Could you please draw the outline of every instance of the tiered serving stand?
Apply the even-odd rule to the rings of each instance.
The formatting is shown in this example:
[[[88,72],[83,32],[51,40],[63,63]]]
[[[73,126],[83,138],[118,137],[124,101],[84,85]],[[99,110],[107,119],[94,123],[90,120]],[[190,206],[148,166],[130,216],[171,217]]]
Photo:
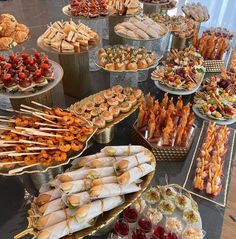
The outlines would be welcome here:
[[[80,99],[84,98],[89,92],[90,88],[89,73],[89,52],[92,49],[97,46],[97,45],[93,47],[90,46],[89,51],[83,52],[77,53],[63,53],[52,50],[49,46],[44,45],[42,38],[43,37],[39,37],[37,41],[38,46],[44,51],[49,53],[53,53],[58,55],[60,64],[64,70],[63,83],[64,91],[67,95]]]
[[[93,31],[98,33],[100,37],[103,36],[104,24],[107,21],[108,17],[109,16],[99,16],[94,18],[75,16],[72,14],[71,13],[69,9],[70,5],[67,5],[62,8],[62,12],[67,16],[73,19],[74,20],[78,20],[93,30]],[[89,70],[92,71],[96,71],[100,69],[94,64],[94,60],[95,52],[104,45],[103,44],[102,38],[97,45],[97,46],[90,50],[89,53]]]

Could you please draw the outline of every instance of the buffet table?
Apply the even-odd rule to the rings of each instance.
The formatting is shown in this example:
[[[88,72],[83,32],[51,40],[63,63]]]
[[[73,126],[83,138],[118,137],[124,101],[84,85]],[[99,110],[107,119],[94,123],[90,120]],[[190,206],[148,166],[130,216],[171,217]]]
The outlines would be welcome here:
[[[12,238],[26,228],[28,224],[27,219],[28,200],[35,196],[37,191],[29,175],[23,175],[10,177],[0,176],[0,210],[1,214],[0,221],[0,235],[1,239],[7,239]],[[235,165],[236,149],[234,149],[232,167],[230,178],[228,196],[228,202],[226,208],[218,206],[215,204],[192,194],[194,200],[197,202],[201,216],[203,228],[206,232],[206,239],[234,238],[236,217],[235,212],[235,197],[234,193],[236,182],[236,172]],[[26,0],[22,0],[21,3],[12,1],[8,2],[0,3],[0,8],[7,12],[12,12],[13,7],[21,7],[21,11],[27,11],[27,18],[29,22],[32,20],[31,35],[31,41],[25,45],[29,48],[37,48],[36,40],[39,34],[43,32],[48,22],[53,22],[61,18],[65,18],[61,12],[62,7],[65,5],[65,1],[57,1],[47,0],[43,2],[36,0],[30,2]],[[185,181],[198,140],[203,120],[197,117],[195,123],[197,126],[196,134],[191,148],[185,161],[174,162],[166,161],[157,161],[156,166],[155,175],[150,185],[155,185],[178,184],[182,186]],[[115,137],[107,145],[129,145],[131,142],[131,136],[132,126],[137,118],[137,111],[134,114],[120,122],[115,129]],[[86,92],[85,97],[106,89],[110,87],[110,73],[102,70],[91,72],[87,82],[90,86],[90,92]],[[66,108],[79,100],[70,96],[64,95],[61,82],[52,90],[53,105]],[[148,79],[138,83],[138,86],[143,92],[146,96],[149,92],[157,99],[162,100],[165,93],[156,87],[149,74]],[[88,155],[96,153],[105,146],[92,140],[83,155]],[[193,95],[183,96],[184,105],[193,101]],[[107,234],[101,236],[96,234],[87,238],[106,238]],[[34,15],[35,9],[44,9],[40,15]],[[176,103],[178,96],[169,94]],[[60,60],[55,58],[55,54],[49,58],[58,62]],[[229,127],[236,129],[236,122]],[[14,12],[14,14],[20,18],[20,13]],[[24,239],[32,238],[28,234]],[[10,114],[4,111],[4,116]],[[67,164],[63,169],[69,168]],[[206,73],[205,77],[210,76]],[[28,11],[32,8],[32,12]],[[47,10],[43,8],[47,7]]]

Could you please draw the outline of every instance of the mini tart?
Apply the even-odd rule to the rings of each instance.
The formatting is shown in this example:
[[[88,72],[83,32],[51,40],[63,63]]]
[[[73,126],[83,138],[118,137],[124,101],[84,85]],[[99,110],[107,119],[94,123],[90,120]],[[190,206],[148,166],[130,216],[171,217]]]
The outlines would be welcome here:
[[[200,218],[199,215],[200,214],[192,209],[187,209],[189,210],[185,210],[183,213],[183,218],[187,223],[192,224],[199,222]]]
[[[118,106],[119,105],[119,101],[115,98],[111,98],[107,99],[107,101],[108,105],[113,106]]]
[[[174,199],[176,197],[177,193],[172,187],[163,186],[162,188],[161,186],[161,193],[163,197],[163,198],[168,199]]]
[[[102,52],[100,53],[99,53],[98,57],[101,61],[101,59],[106,57],[107,56],[106,52]]]
[[[111,88],[114,93],[117,94],[122,92],[123,88],[121,85],[116,85]]]
[[[129,112],[132,106],[129,102],[123,102],[120,104],[120,108],[122,113],[126,113]]]
[[[94,102],[90,101],[88,101],[85,105],[85,107],[86,111],[90,111],[94,109],[95,107],[95,106]]]
[[[147,211],[145,213],[145,217],[146,215],[148,219],[149,218],[153,224],[153,225],[157,225],[163,218],[163,216],[161,212],[155,208],[149,207]]]
[[[108,109],[108,104],[106,103],[102,103],[101,105],[100,103],[99,109],[100,107],[101,111],[107,111]]]
[[[165,227],[168,232],[173,232],[179,235],[182,232],[183,228],[182,222],[175,217],[168,217],[170,218],[166,218]]]
[[[138,100],[142,95],[142,91],[140,89],[136,89],[138,90],[135,90],[133,94],[134,94],[134,95]]]
[[[126,96],[124,94],[120,93],[118,93],[115,98],[116,98],[117,101],[122,102],[125,100]]]
[[[113,91],[110,89],[106,90],[104,93],[104,97],[107,99],[112,98],[114,95]]]
[[[175,206],[173,202],[169,200],[161,200],[160,205],[159,203],[159,207],[162,213],[167,215],[171,215],[174,211],[175,210]]]
[[[180,195],[177,195],[175,199],[175,203],[178,209],[183,210],[185,209],[190,199],[184,195],[182,194],[178,194]]]
[[[120,107],[118,106],[111,106],[109,109],[109,111],[114,115],[112,116],[117,117],[120,113]]]
[[[114,71],[115,69],[115,64],[113,63],[108,63],[105,65],[105,69],[109,71]]]
[[[123,91],[123,95],[124,93],[126,96],[131,94],[133,90],[132,89],[131,87],[124,87]]]
[[[135,106],[137,104],[137,100],[135,96],[133,95],[131,95],[127,97],[126,101],[132,104],[132,106]]]
[[[101,116],[106,122],[110,122],[113,121],[113,114],[109,111],[104,111],[101,115]]]
[[[104,48],[100,48],[102,49],[99,49],[98,54],[101,55],[102,53],[106,53],[105,49]]]
[[[97,105],[101,105],[100,104],[105,102],[105,98],[102,96],[98,95],[93,98],[93,102]]]
[[[101,115],[101,111],[102,112],[100,108],[96,107],[98,108],[94,108],[90,113],[92,117],[95,117],[99,115],[100,113]]]
[[[78,114],[82,114],[86,111],[85,110],[84,106],[83,106],[76,108],[76,113]]]
[[[90,113],[84,113],[83,116],[86,120],[90,120],[92,117]]]
[[[154,60],[155,58],[155,54],[153,52],[149,54],[149,57]]]
[[[152,66],[154,64],[154,60],[152,58],[148,57],[147,56],[146,61],[149,66]]]
[[[100,128],[100,129],[105,127],[106,123],[106,122],[103,118],[97,117],[95,119],[94,117],[92,121],[94,125],[94,126]]]
[[[115,70],[119,71],[123,71],[126,70],[126,67],[124,63],[120,62],[116,63],[115,64]]]
[[[137,63],[135,62],[130,62],[129,64],[128,62],[126,69],[127,67],[127,70],[133,71],[137,71],[138,67]]]
[[[184,229],[182,233],[182,238],[185,239],[202,239],[203,237],[203,231],[200,229],[198,228],[188,227]]]
[[[148,64],[146,60],[147,59],[141,59],[139,60],[138,60],[137,64],[139,69],[144,69],[148,68]]]
[[[104,67],[108,64],[108,61],[106,57],[104,57],[100,59],[100,64],[103,68]]]
[[[151,188],[145,192],[143,196],[146,201],[151,204],[154,204],[159,202],[161,198],[160,194],[158,189],[154,187]]]

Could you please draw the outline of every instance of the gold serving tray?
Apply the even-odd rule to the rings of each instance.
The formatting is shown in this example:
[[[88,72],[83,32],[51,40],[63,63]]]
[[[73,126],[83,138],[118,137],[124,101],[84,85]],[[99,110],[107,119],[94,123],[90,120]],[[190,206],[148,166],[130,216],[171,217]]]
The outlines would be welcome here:
[[[223,70],[221,69],[225,67],[225,64],[223,60],[206,60],[204,61],[204,65],[206,68],[206,72],[211,73],[221,72]]]
[[[114,209],[104,213],[98,217],[94,225],[88,228],[72,234],[73,235],[66,236],[62,238],[65,239],[77,239],[92,235],[109,224],[115,218],[125,209],[135,202],[142,194],[147,188],[151,182],[155,174],[155,170],[149,174],[143,177],[142,180],[143,180],[141,184],[140,183],[141,189],[141,190],[137,192],[130,194],[125,195],[125,202],[121,205]],[[26,235],[29,234],[35,235],[36,233],[32,227],[33,223],[33,218],[29,217],[27,218],[28,220],[28,228],[23,231],[15,236],[14,235],[14,239],[18,239],[21,238]],[[156,161],[155,156],[152,154],[151,164],[155,167],[156,165]],[[30,216],[31,212],[32,211],[29,211]]]
[[[104,132],[105,131],[109,128],[110,128],[117,124],[136,111],[137,109],[140,105],[142,101],[142,97],[140,97],[136,105],[132,107],[130,111],[126,113],[120,113],[112,122],[106,123],[106,127],[105,127],[102,129],[98,129],[96,133],[96,135],[97,135]],[[104,90],[92,95],[91,95],[76,103],[70,106],[68,109],[69,110],[75,113],[76,113],[76,107],[79,107],[85,104],[89,101],[92,101],[94,97],[99,95],[103,96],[106,90]]]
[[[185,160],[193,142],[197,126],[194,123],[193,127],[194,129],[191,135],[189,140],[189,144],[185,147],[181,147],[173,146],[174,147],[166,146],[158,146],[155,144],[150,143],[147,139],[144,138],[142,134],[138,131],[136,125],[136,121],[132,127],[132,131],[131,136],[133,145],[134,144],[138,144],[142,145],[152,151],[156,158],[156,160],[161,161],[183,161]]]
[[[22,170],[22,171],[10,174],[7,172],[1,172],[2,168],[0,168],[0,176],[17,176],[25,174],[43,173],[48,171],[49,169],[53,169],[66,165],[72,160],[78,157],[87,149],[89,140],[91,139],[96,132],[98,128],[94,128],[94,130],[92,134],[89,137],[86,142],[82,143],[84,144],[84,148],[79,152],[68,152],[68,153],[70,157],[68,157],[67,161],[64,162],[59,164],[53,165],[48,167],[44,167],[41,165],[40,165],[29,167],[25,170]],[[14,169],[21,168],[22,166],[18,167],[10,168],[9,169],[8,171]],[[86,120],[87,124],[88,124],[92,127],[91,123],[90,122]],[[28,170],[31,168],[33,170]],[[84,117],[83,119],[85,120]]]

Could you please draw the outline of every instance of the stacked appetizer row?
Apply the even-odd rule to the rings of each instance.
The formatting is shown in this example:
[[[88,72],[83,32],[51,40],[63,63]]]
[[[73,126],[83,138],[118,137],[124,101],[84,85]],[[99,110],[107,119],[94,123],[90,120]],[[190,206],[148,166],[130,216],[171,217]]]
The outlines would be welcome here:
[[[16,19],[13,15],[7,14],[1,14],[0,17],[0,50],[8,50],[13,47],[20,43],[22,43],[28,39],[29,33],[29,29],[23,24],[18,23]]]
[[[116,33],[120,34],[125,37],[127,37],[133,39],[141,39],[145,40],[156,39],[160,38],[167,33],[168,29],[164,27],[159,24],[155,23],[152,19],[146,16],[142,17],[137,16],[133,17],[132,17],[127,21],[117,24],[114,29]]]
[[[208,20],[210,16],[209,17],[209,13],[207,7],[203,5],[199,2],[197,3],[188,3],[182,7],[182,10],[187,17],[191,18],[197,22],[204,22]]]
[[[72,0],[70,5],[69,10],[73,16],[79,16],[87,18],[95,18],[99,16],[106,16],[108,13],[107,7],[106,0],[100,0],[99,2],[96,0]]]
[[[223,57],[223,55],[229,47],[230,42],[227,38],[220,35],[217,35],[213,30],[212,32],[204,31],[201,37],[198,37],[197,33],[194,33],[193,44],[193,45],[206,60],[221,60]]]
[[[99,42],[99,38],[98,34],[93,31],[88,27],[80,22],[77,24],[71,20],[69,21],[57,21],[50,25],[46,31],[39,39],[39,44],[43,44],[44,46],[48,46],[54,51],[65,53],[71,53],[75,52],[78,53],[81,51],[88,51],[89,46],[95,46]]]
[[[192,204],[193,200],[189,196],[184,193],[178,193],[177,188],[170,186],[158,186],[149,188],[143,195],[143,197],[139,199],[130,207],[123,211],[123,220],[119,219],[115,224],[114,231],[109,238],[115,238],[117,234],[125,236],[132,235],[132,239],[141,238],[150,238],[146,236],[151,234],[151,238],[161,238],[176,239],[180,238],[185,239],[202,239],[204,234],[201,224],[201,218],[197,208],[193,208]]]
[[[10,54],[7,59],[0,55],[0,88],[5,91],[10,92],[18,92],[27,93],[32,92],[48,84],[49,82],[54,80],[53,68],[47,56],[39,52],[35,52],[33,56],[26,53],[18,54]]]
[[[17,172],[21,172],[26,165],[28,169],[30,166],[39,166],[48,167],[57,165],[67,161],[69,157],[74,155],[71,153],[76,153],[80,152],[84,149],[86,142],[95,132],[94,128],[83,119],[70,112],[65,111],[58,107],[56,108],[34,108],[23,105],[21,111],[15,119],[5,117],[1,117],[0,121],[10,123],[7,125],[1,125],[2,132],[1,133],[1,140],[0,144],[1,150],[0,156],[1,172],[7,173],[9,169],[23,167],[22,170],[18,169]]]
[[[34,201],[34,205],[30,216],[33,217],[33,226],[36,232],[36,238],[41,239],[47,239],[52,238],[56,239],[81,230],[90,226],[92,220],[103,213],[117,207],[125,202],[123,195],[139,191],[142,188],[136,183],[139,179],[155,170],[155,164],[152,163],[152,153],[142,146],[107,146],[98,153],[93,155],[82,157],[73,162],[73,167],[78,169],[71,169],[64,173],[59,175],[47,185],[42,186],[40,194]],[[49,184],[52,188],[48,188]]]
[[[196,160],[196,166],[195,175],[193,183],[194,188],[199,190],[204,191],[212,196],[217,196],[221,192],[222,188],[222,184],[224,161],[224,157],[227,152],[227,147],[228,139],[230,131],[226,126],[221,126],[209,123],[205,137],[202,145],[199,151],[200,151]]]
[[[110,15],[122,15],[133,16],[137,14],[140,10],[139,0],[106,0],[107,5],[107,9],[108,9]]]
[[[236,97],[235,93],[236,85],[236,80],[233,74],[227,73],[224,71],[219,75],[215,75],[211,77],[204,80],[203,85],[201,91],[196,93],[194,97],[194,105],[200,112],[202,114],[212,119],[217,120],[225,121],[236,118]]]
[[[191,136],[193,131],[192,127],[195,119],[194,113],[190,113],[190,104],[184,105],[181,97],[180,96],[175,106],[172,98],[169,100],[167,92],[160,104],[158,100],[154,100],[149,93],[147,97],[147,104],[144,100],[140,107],[136,126],[139,131],[149,142],[158,146],[173,146],[186,147],[190,141]]]
[[[119,45],[121,46],[116,46],[104,48],[100,49],[98,53],[98,65],[109,71],[120,71],[118,72],[127,71],[136,71],[139,69],[146,69],[153,66],[155,64],[156,56],[153,52],[147,52],[146,48],[145,47],[141,47],[137,48],[130,46],[125,46]]]
[[[110,123],[114,123],[117,117],[121,117],[128,113],[139,105],[141,101],[142,93],[141,89],[135,89],[128,87],[124,87],[117,85],[111,88],[104,91],[100,93],[90,96],[90,100],[83,100],[71,106],[70,110],[82,116],[93,123],[97,127],[100,129],[104,128]]]
[[[188,91],[197,90],[201,83],[205,72],[205,68],[203,66],[203,59],[201,55],[194,49],[187,48],[182,51],[172,50],[168,54],[165,66],[161,66],[151,73],[151,78],[157,81],[171,89],[178,90],[183,90]]]

